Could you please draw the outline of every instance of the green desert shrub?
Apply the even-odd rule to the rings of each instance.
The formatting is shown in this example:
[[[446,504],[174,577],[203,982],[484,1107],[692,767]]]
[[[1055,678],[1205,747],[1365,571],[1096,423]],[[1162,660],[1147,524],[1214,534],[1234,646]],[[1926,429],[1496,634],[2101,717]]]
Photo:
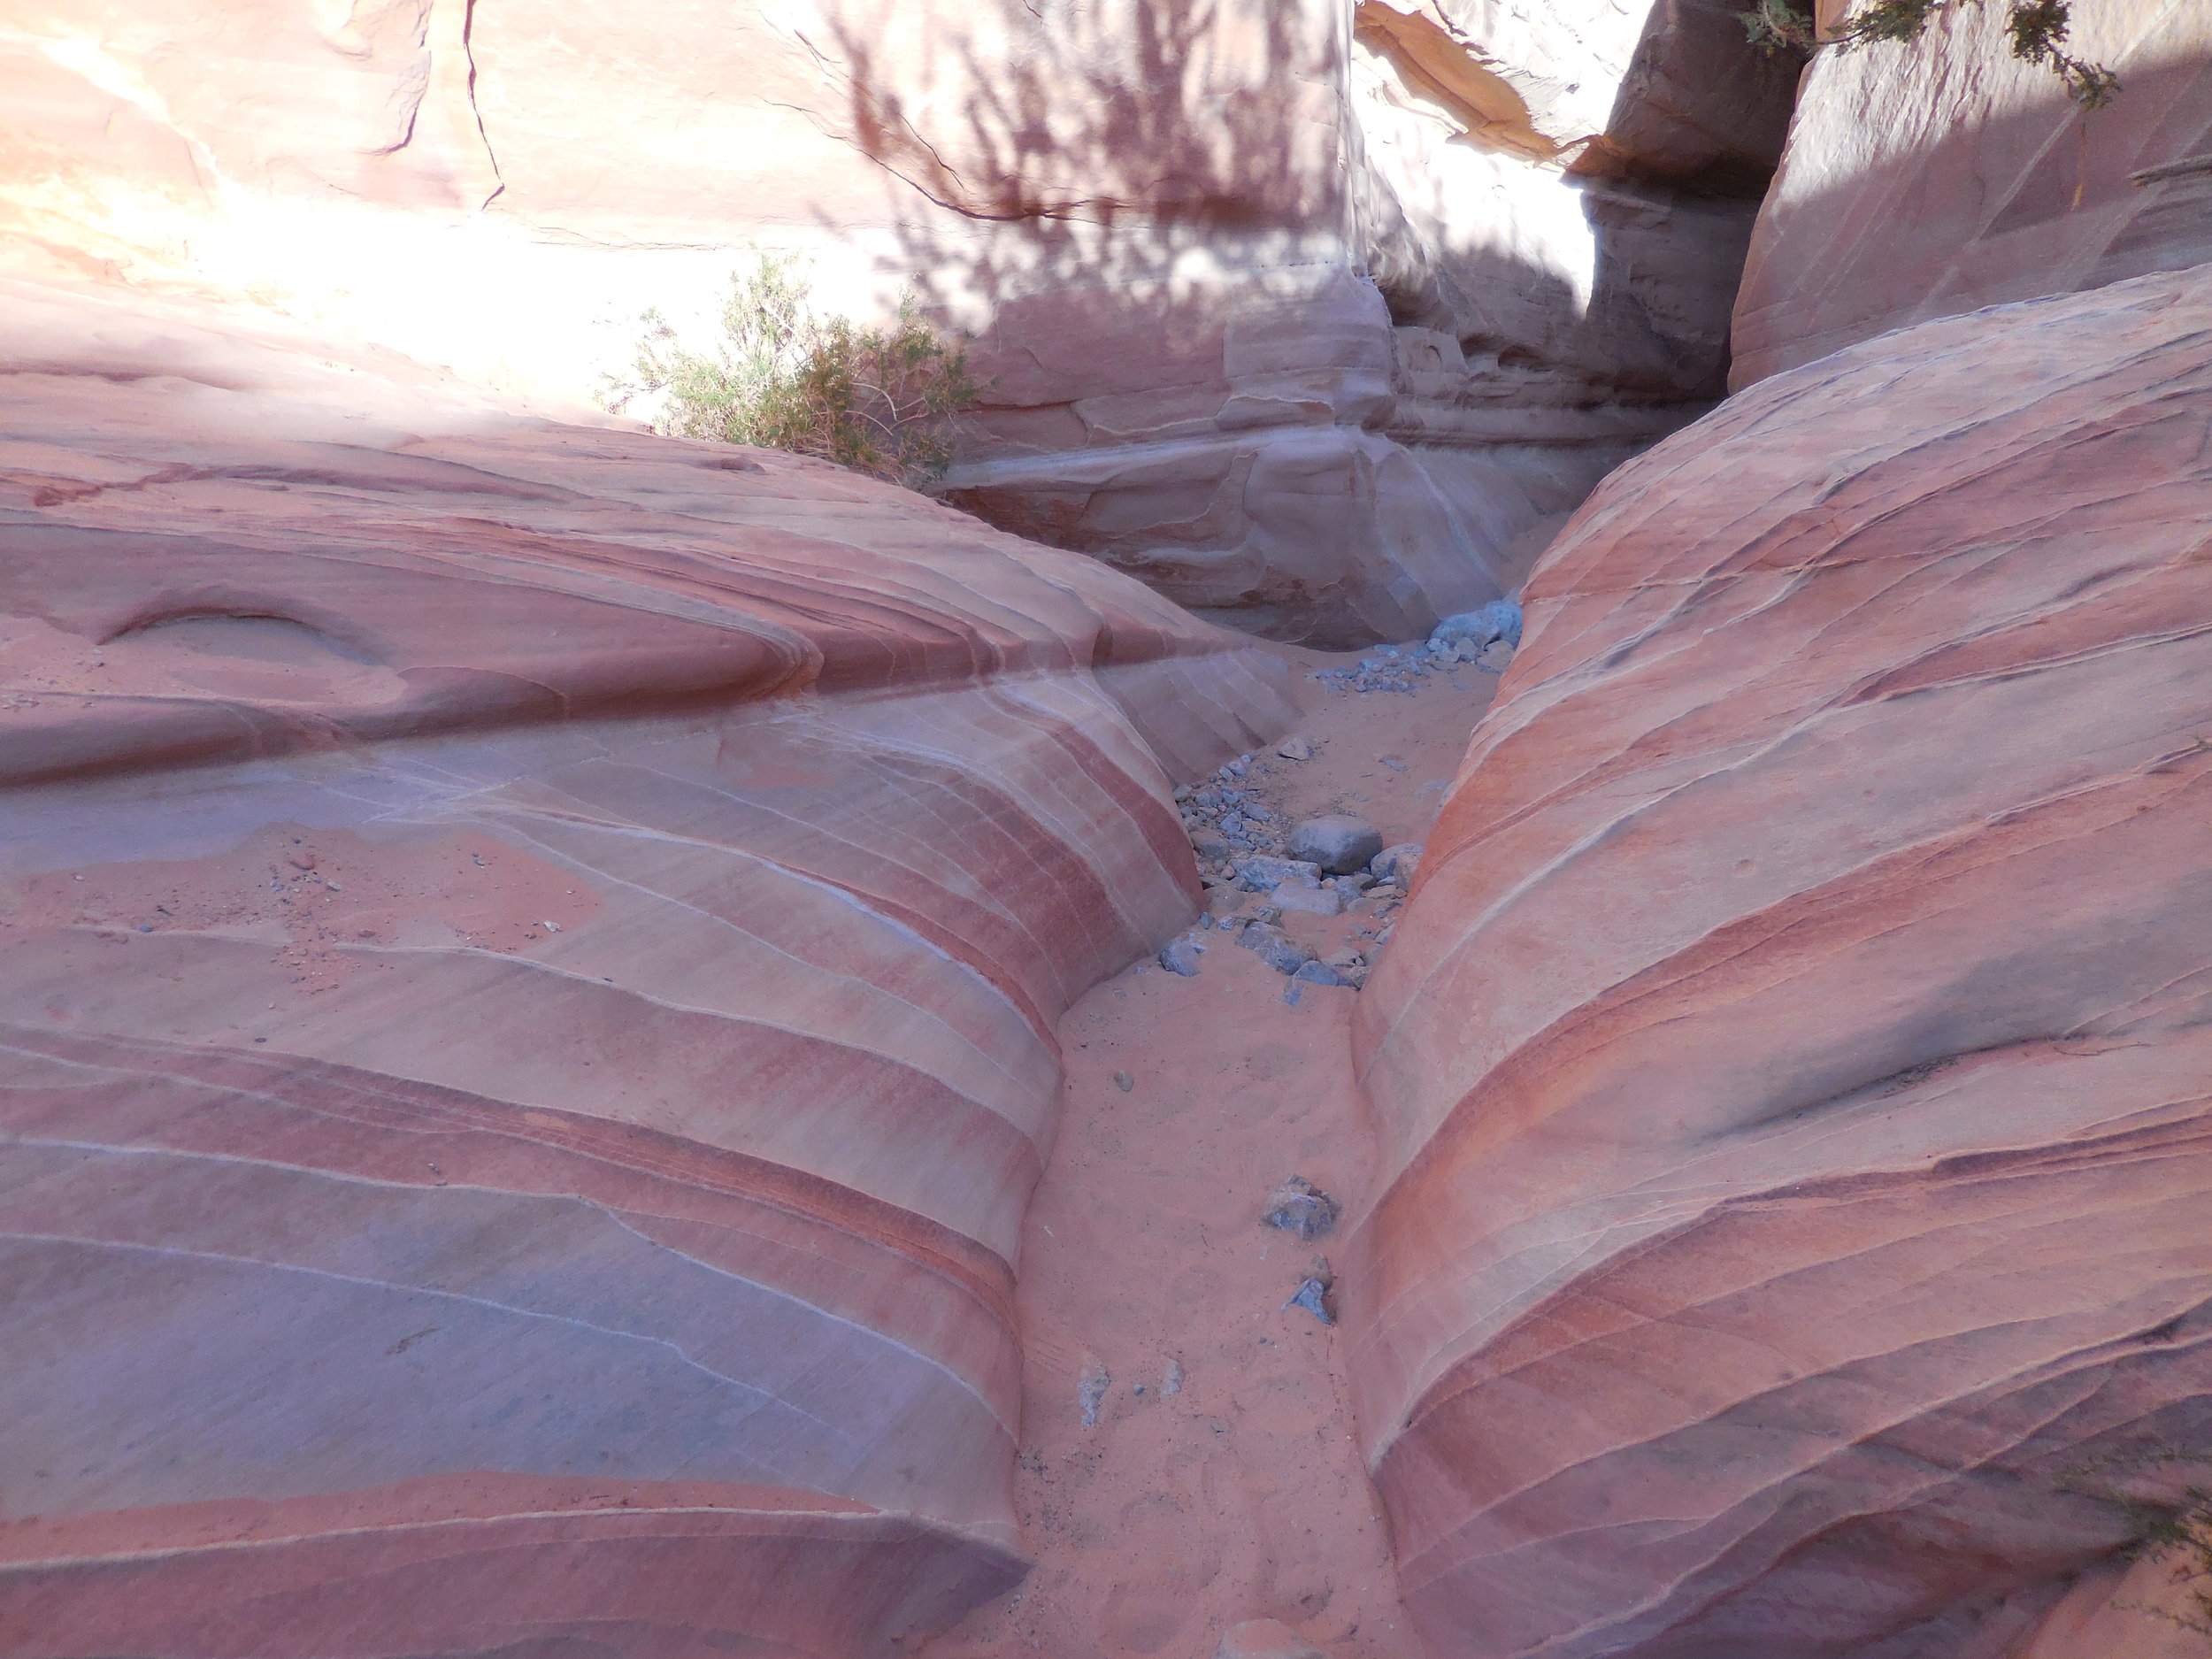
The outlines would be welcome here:
[[[2108,68],[2073,57],[2063,50],[2070,27],[2070,0],[2007,0],[2006,27],[2015,57],[2049,66],[2076,101],[2090,110],[2102,105],[2121,89],[2119,81]],[[1833,32],[1832,42],[1840,49],[1872,42],[1909,42],[1919,40],[1938,13],[1966,0],[1872,0],[1853,9]],[[1756,0],[1755,9],[1737,14],[1752,42],[1770,51],[1810,51],[1818,43],[1808,0]]]
[[[2059,1481],[2060,1489],[2095,1498],[2116,1507],[2135,1538],[2127,1555],[2167,1563],[2175,1582],[2187,1586],[2183,1612],[2137,1604],[2132,1609],[2212,1639],[2212,1488],[2173,1471],[2212,1466],[2212,1454],[2160,1444],[2147,1448],[2097,1458],[2070,1470]],[[2148,1496],[2140,1488],[2147,1477],[2155,1477],[2165,1472]]]
[[[720,334],[703,352],[689,349],[658,313],[649,311],[631,377],[610,379],[603,402],[617,412],[644,394],[657,395],[654,428],[665,434],[778,449],[849,466],[911,488],[924,488],[942,475],[953,455],[955,417],[981,389],[966,373],[964,349],[940,334],[909,301],[888,327],[816,315],[792,257],[764,253],[735,274],[719,317]]]

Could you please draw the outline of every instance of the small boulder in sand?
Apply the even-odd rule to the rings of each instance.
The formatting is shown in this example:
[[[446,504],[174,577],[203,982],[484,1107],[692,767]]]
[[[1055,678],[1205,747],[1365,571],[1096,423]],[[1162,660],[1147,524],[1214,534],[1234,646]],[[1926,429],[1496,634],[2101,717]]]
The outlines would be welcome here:
[[[1280,744],[1276,752],[1282,757],[1296,761],[1307,761],[1313,758],[1315,752],[1311,744],[1302,738],[1293,737]]]
[[[1209,827],[1194,827],[1187,831],[1194,857],[1202,861],[1217,862],[1227,858],[1232,851],[1231,844],[1218,831]]]
[[[1200,971],[1200,954],[1203,948],[1187,935],[1172,941],[1158,952],[1158,959],[1162,966],[1171,972],[1183,977],[1197,977]]]
[[[1279,928],[1269,922],[1255,921],[1245,927],[1236,941],[1240,947],[1255,951],[1270,966],[1286,976],[1294,974],[1312,958],[1312,953],[1287,939]]]
[[[1262,1218],[1267,1226],[1294,1233],[1307,1242],[1325,1234],[1335,1226],[1340,1210],[1336,1200],[1302,1177],[1293,1174],[1271,1194]]]
[[[1344,906],[1341,892],[1331,887],[1311,887],[1286,884],[1276,887],[1269,896],[1270,902],[1281,910],[1294,910],[1321,916],[1334,916],[1341,913]]]
[[[1299,1635],[1294,1628],[1271,1617],[1241,1622],[1225,1632],[1213,1659],[1325,1659],[1325,1655]]]
[[[1303,820],[1291,830],[1287,846],[1292,859],[1312,863],[1325,874],[1346,875],[1363,866],[1385,849],[1379,831],[1365,819],[1347,814],[1330,814]]]
[[[1378,882],[1394,884],[1402,888],[1409,886],[1419,864],[1424,849],[1421,843],[1400,843],[1379,850],[1373,856],[1369,867]]]

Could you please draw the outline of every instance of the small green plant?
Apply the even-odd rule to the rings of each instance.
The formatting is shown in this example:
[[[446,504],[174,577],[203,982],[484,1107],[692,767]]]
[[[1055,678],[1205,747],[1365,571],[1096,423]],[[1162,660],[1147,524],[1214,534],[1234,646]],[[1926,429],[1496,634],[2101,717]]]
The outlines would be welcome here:
[[[2163,1467],[2212,1464],[2212,1455],[2165,1445],[2095,1459],[2069,1471],[2059,1481],[2060,1489],[2097,1498],[2118,1507],[2136,1538],[2127,1553],[2131,1558],[2171,1563],[2173,1581],[2188,1586],[2188,1610],[2181,1613],[2134,1602],[2123,1606],[2212,1638],[2212,1486],[2162,1481],[2156,1497],[2146,1497],[2129,1488]]]
[[[631,379],[608,378],[602,404],[617,413],[642,394],[658,394],[655,429],[664,434],[772,448],[827,460],[912,488],[925,488],[942,475],[953,456],[955,416],[982,390],[966,372],[964,349],[943,339],[910,300],[889,327],[866,327],[842,318],[816,316],[791,257],[764,253],[735,275],[720,314],[721,336],[703,353],[687,349],[659,313],[649,311]]]
[[[2101,107],[2120,90],[2122,85],[2111,70],[2071,56],[2063,48],[2070,28],[2070,0],[2008,0],[2006,26],[2014,55],[2024,61],[2049,65],[2075,101],[2087,110]],[[1872,42],[1910,42],[1920,39],[1936,15],[1963,0],[1873,0],[1854,10],[1831,34],[1839,50]],[[1806,0],[1756,0],[1755,9],[1738,14],[1750,42],[1771,53],[1786,50],[1809,52],[1820,43]]]
[[[1745,27],[1749,42],[1771,55],[1788,50],[1809,54],[1817,44],[1812,16],[1793,0],[1758,0],[1754,10],[1737,14]]]

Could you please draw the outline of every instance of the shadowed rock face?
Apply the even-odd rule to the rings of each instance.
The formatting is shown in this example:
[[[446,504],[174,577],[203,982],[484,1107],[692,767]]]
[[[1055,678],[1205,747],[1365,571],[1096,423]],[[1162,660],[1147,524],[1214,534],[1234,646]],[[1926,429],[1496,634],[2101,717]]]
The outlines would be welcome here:
[[[1020,1572],[1006,1486],[1019,1397],[1010,1293],[1021,1213],[1054,1127],[1059,1010],[1189,918],[1197,882],[1167,787],[1282,729],[1282,665],[1087,560],[1033,547],[908,494],[809,462],[498,415],[390,361],[334,363],[141,296],[127,308],[13,283],[0,303],[0,1617],[16,1655],[882,1653],[939,1627]]]
[[[1439,1653],[1727,1659],[1961,1655],[2003,1607],[2016,1634],[2127,1534],[2120,1513],[2061,1484],[2086,1460],[2148,1444],[2199,1445],[2212,1412],[2212,1252],[2202,1221],[2212,1180],[2212,865],[2204,856],[2212,781],[2208,417],[2212,417],[2212,272],[2200,270],[1920,326],[1768,380],[1609,480],[1550,551],[1527,588],[1529,631],[1425,855],[1408,917],[1360,1002],[1357,1059],[1395,1179],[1355,1238],[1341,1290],[1372,1450],[1410,1609]]]
[[[1807,73],[1784,165],[1755,234],[1733,322],[1734,384],[1740,387],[1887,330],[1994,303],[2072,291],[2212,260],[2212,12],[2196,0],[2107,0],[2073,9],[2068,50],[2117,72],[2123,89],[2105,108],[2085,112],[2070,103],[2048,69],[2012,58],[2001,7],[1964,6],[1941,11],[1920,42],[1819,52]]]

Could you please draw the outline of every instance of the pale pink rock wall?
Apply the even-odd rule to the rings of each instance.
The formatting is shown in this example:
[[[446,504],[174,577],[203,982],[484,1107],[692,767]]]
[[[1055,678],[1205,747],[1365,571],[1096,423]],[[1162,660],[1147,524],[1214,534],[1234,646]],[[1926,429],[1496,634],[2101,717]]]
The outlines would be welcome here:
[[[1207,626],[1094,562],[1026,544],[904,492],[796,458],[516,418],[374,354],[326,354],[227,313],[0,282],[0,1646],[16,1656],[514,1654],[848,1655],[895,1652],[1008,1586],[1022,1569],[1007,1486],[1020,1402],[1011,1292],[1021,1213],[1054,1133],[1059,1010],[1189,918],[1198,883],[1168,787],[1283,728],[1286,666],[1267,649]]]
[[[1394,1179],[1346,1254],[1340,1283],[1368,1436],[1410,1610],[1439,1655],[1659,1659],[1954,1658],[2007,1605],[2011,1642],[2129,1535],[2122,1512],[2064,1488],[2085,1461],[2132,1448],[2200,1446],[2212,1418],[2212,1041],[2208,756],[2212,270],[1922,325],[1767,380],[1609,479],[1554,545],[1528,586],[1529,631],[1433,833],[1398,938],[1360,999],[1356,1058]]]
[[[1911,45],[1822,50],[1808,70],[1783,168],[1760,217],[1735,313],[1733,381],[1739,387],[1878,334],[1925,319],[2212,261],[2212,11],[2196,0],[2106,0],[2074,7],[2069,50],[2117,72],[2123,89],[2105,108],[2085,112],[2069,102],[2049,69],[2012,58],[2000,7],[1963,5],[1939,11],[1925,38]]]
[[[975,369],[991,384],[951,484],[960,502],[1132,571],[1185,603],[1253,631],[1336,645],[1409,635],[1514,583],[1536,541],[1615,464],[1701,410],[1719,389],[1735,264],[1789,88],[1742,50],[1721,1],[1553,5],[1369,0],[1097,0],[1042,11],[1019,1],[618,5],[607,0],[395,0],[331,11],[300,0],[101,0],[91,7],[18,0],[0,34],[0,263],[20,271],[253,297],[342,339],[373,340],[507,395],[575,403],[626,369],[648,305],[696,332],[753,242],[805,251],[826,303],[865,313],[909,284],[977,335]]]

